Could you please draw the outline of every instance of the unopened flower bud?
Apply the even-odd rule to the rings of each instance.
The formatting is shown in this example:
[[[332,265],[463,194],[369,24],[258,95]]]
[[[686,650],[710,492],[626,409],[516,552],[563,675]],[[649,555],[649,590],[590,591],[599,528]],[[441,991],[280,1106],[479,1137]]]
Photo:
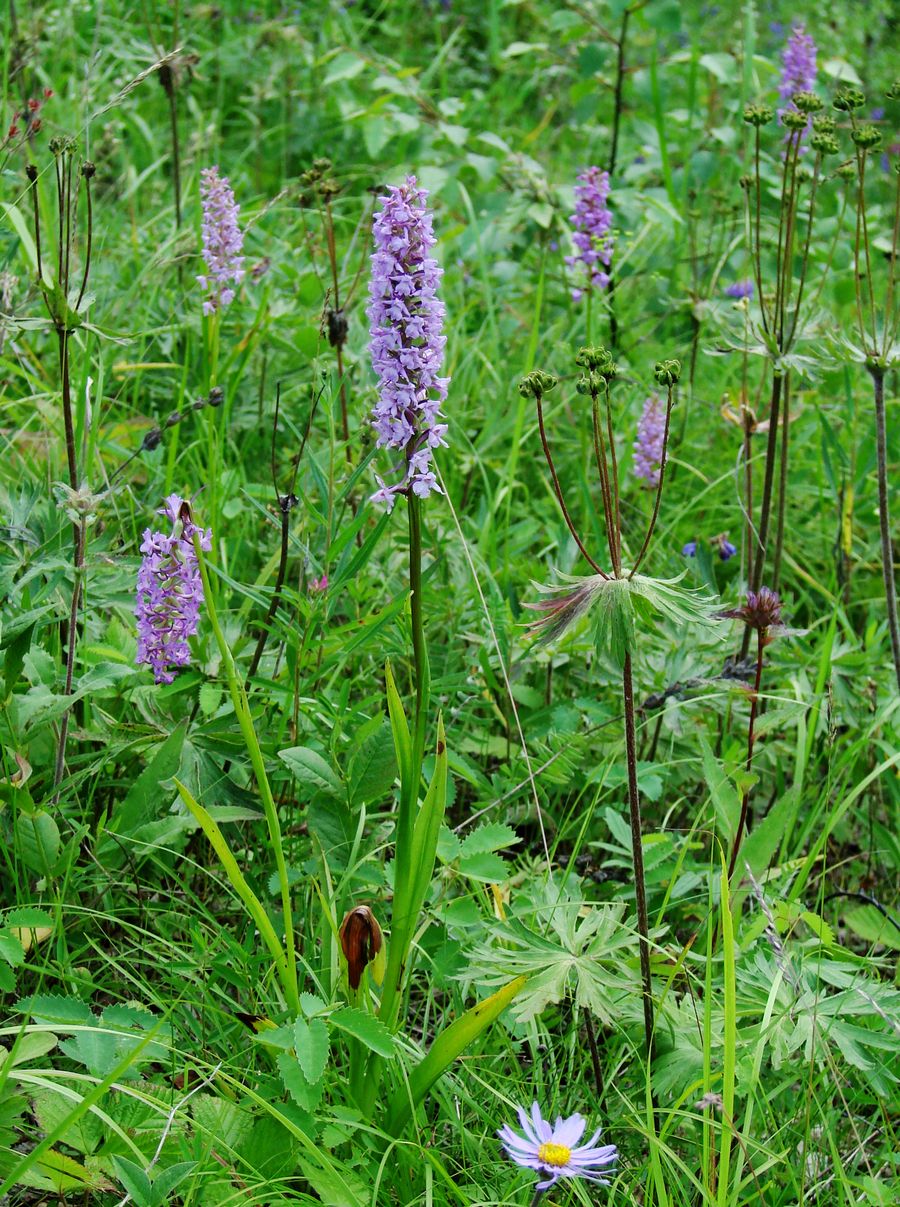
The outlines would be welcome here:
[[[835,96],[833,103],[834,108],[840,111],[847,112],[851,112],[862,107],[865,103],[865,97],[861,90],[852,86],[845,86],[840,88]]]
[[[827,114],[818,114],[812,118],[813,130],[817,132],[831,134],[835,133],[836,127],[836,123],[834,118]]]
[[[343,953],[348,965],[348,976],[350,987],[355,990],[359,987],[363,970],[370,963],[376,960],[375,979],[380,982],[381,978],[377,974],[377,958],[382,949],[383,941],[381,929],[372,911],[366,906],[357,906],[346,914],[340,929],[340,940]]]
[[[96,169],[94,163],[90,161],[85,161],[81,167],[81,174],[86,179],[91,179],[95,174]]]
[[[851,160],[845,160],[836,170],[836,175],[841,179],[845,181],[853,181],[856,177],[856,164]]]
[[[38,179],[38,170],[36,165],[29,163],[26,167],[26,175],[29,181],[33,183]]]
[[[167,418],[165,422],[165,426],[167,429],[175,426],[182,421],[182,412],[175,410]]]
[[[207,401],[209,406],[215,408],[221,405],[224,398],[224,394],[222,388],[217,386],[211,388]]]
[[[152,451],[158,447],[162,438],[162,434],[160,428],[153,428],[144,435],[141,446],[141,451]]]
[[[538,399],[555,388],[558,383],[558,378],[541,370],[535,370],[521,379],[518,389],[520,394],[524,397],[534,397]]]
[[[662,385],[670,387],[676,385],[680,378],[681,368],[681,362],[677,359],[671,358],[657,362],[654,368],[654,374],[658,383]]]
[[[885,94],[888,100],[900,100],[900,78],[897,78],[887,90]]]

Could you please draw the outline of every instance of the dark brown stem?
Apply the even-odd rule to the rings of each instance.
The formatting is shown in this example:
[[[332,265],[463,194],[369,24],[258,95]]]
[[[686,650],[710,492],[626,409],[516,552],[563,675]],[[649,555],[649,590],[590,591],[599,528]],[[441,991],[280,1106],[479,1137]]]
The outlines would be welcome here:
[[[782,429],[781,439],[779,484],[777,514],[776,537],[771,586],[777,592],[779,588],[782,558],[783,554],[788,481],[790,417],[790,374],[786,372],[784,382],[784,392],[781,423]]]
[[[755,679],[748,730],[746,770],[749,777],[752,767],[755,739],[755,724],[758,711],[762,669],[763,665],[763,653],[765,646],[765,630],[757,629],[757,658]],[[730,880],[735,868],[749,809],[750,789],[748,785],[743,792],[740,814],[728,868],[728,879]]]
[[[559,503],[566,523],[578,547],[582,554],[598,575],[604,578],[608,577],[587,551],[574,525],[569,513],[564,499],[547,439],[544,422],[542,404],[542,395],[536,394],[536,404],[540,435],[544,453],[550,472],[555,494]]]
[[[88,283],[91,263],[92,249],[92,198],[90,184],[90,176],[84,175],[84,180],[86,195],[86,204],[87,216],[85,263],[83,277],[75,309],[79,311]]]
[[[764,573],[775,469],[783,376],[775,372],[773,379],[772,395],[769,414],[769,426],[765,469],[760,511],[760,520],[756,540],[756,550],[752,563],[752,569],[749,576],[751,590],[758,591]],[[741,650],[741,658],[745,658],[749,648],[750,630],[746,628]]]
[[[612,414],[609,385],[607,380],[605,391],[605,404],[607,431],[609,446],[611,503],[614,510],[616,554],[618,573],[621,574],[621,522],[619,480],[612,419]]]
[[[873,367],[869,365],[869,370],[873,379],[875,403],[878,495],[883,578],[884,582],[888,624],[897,683],[900,689],[900,630],[894,569],[889,507],[887,453],[886,418],[884,396],[884,369],[879,366]]]
[[[623,665],[623,695],[630,819],[638,929],[640,938],[640,962],[642,986],[646,1052],[649,1059],[652,1050],[654,1015],[650,958],[649,921],[647,905],[642,844],[642,829],[639,793],[638,789],[632,666],[631,653],[626,653]]]
[[[607,169],[610,177],[614,176],[616,167],[623,102],[623,93],[625,74],[625,57],[627,30],[631,12],[627,7],[622,14],[622,22],[617,47],[617,60],[610,151]],[[618,325],[615,307],[615,281],[613,273],[610,268],[607,291],[610,331],[610,349],[615,352],[618,340]]]

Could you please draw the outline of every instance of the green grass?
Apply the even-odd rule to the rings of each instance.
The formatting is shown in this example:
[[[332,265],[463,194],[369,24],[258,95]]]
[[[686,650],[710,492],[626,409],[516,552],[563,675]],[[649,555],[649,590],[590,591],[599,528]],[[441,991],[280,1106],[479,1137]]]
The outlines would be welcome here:
[[[542,1203],[728,1207],[892,1203],[897,1175],[900,905],[898,706],[882,583],[871,381],[844,343],[855,339],[853,186],[824,171],[793,377],[783,596],[787,632],[766,647],[752,776],[745,773],[749,690],[730,666],[742,637],[735,622],[685,626],[651,611],[636,613],[636,732],[657,1026],[651,1060],[644,1050],[620,667],[595,618],[546,647],[527,634],[538,586],[587,572],[554,496],[524,375],[538,367],[562,379],[543,408],[570,516],[597,558],[607,541],[586,396],[577,392],[579,346],[610,341],[610,295],[576,304],[566,263],[576,173],[609,159],[623,5],[429,3],[140,5],[12,5],[2,13],[4,119],[49,87],[39,132],[0,153],[0,288],[0,707],[0,1198],[13,1204],[142,1202],[511,1207],[532,1202],[534,1175],[505,1158],[495,1131],[536,1099],[548,1117],[580,1111],[621,1153],[608,1187],[564,1181]],[[889,147],[900,124],[900,102],[882,99],[895,71],[896,5],[763,6],[652,1],[629,12],[613,208],[617,379],[613,391],[625,562],[638,551],[653,499],[631,473],[632,442],[658,359],[682,360],[663,506],[644,572],[740,604],[748,572],[739,403],[766,421],[771,375],[724,286],[752,274],[739,178],[753,167],[743,103],[776,97],[785,25],[802,18],[819,45],[819,94],[857,73]],[[423,601],[432,682],[421,777],[401,735],[415,698],[405,500],[388,516],[368,500],[390,459],[374,448],[366,305],[374,196],[414,171],[429,192],[445,278],[448,447],[435,458],[444,492],[424,504]],[[57,344],[39,288],[26,164],[37,166],[44,266],[55,264],[56,179],[49,139],[62,134],[95,164],[89,324],[70,335],[72,417],[80,474],[98,500],[88,534],[64,781],[54,785],[73,582],[72,523],[58,503],[67,468]],[[196,523],[215,529],[207,567],[223,648],[205,612],[186,668],[166,687],[135,663],[134,587],[143,532],[171,492],[192,498]],[[218,327],[201,313],[199,171],[218,162],[241,206],[247,274]],[[394,1030],[375,1017],[384,991],[371,965],[351,990],[338,931],[348,909],[369,905],[391,951],[393,902],[420,895]],[[349,325],[341,378],[326,329],[332,277],[323,212],[303,175],[326,155],[340,188],[331,205],[341,301]],[[438,713],[446,731],[448,790],[432,876],[424,820],[412,870],[394,855],[399,800],[439,811]],[[878,288],[889,272],[894,184],[874,153],[866,177]],[[763,276],[772,288],[783,135],[769,126],[763,152]],[[285,581],[259,668],[240,695],[279,571],[280,496],[292,489]],[[153,67],[175,47],[182,223],[176,227],[169,100]],[[753,822],[729,898],[722,883],[742,797],[749,789]],[[899,464],[896,368],[886,374],[889,469]],[[476,1007],[520,974],[528,978],[489,1026]],[[752,437],[756,517],[766,449],[765,427]],[[293,928],[299,1002],[283,950],[286,910]],[[81,195],[72,276],[84,266],[85,201]],[[722,563],[709,541],[723,532],[741,552]],[[385,687],[388,660],[398,687],[390,717]],[[587,1028],[598,1036],[598,1083]],[[613,917],[606,945],[590,940]]]

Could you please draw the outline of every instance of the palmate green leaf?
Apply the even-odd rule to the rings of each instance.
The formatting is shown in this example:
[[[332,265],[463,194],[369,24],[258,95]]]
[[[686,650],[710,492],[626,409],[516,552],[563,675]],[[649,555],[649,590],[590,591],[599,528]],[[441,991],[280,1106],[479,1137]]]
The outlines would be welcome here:
[[[527,985],[519,992],[513,1012],[520,1022],[532,1019],[570,994],[577,1005],[588,1009],[607,1025],[622,1019],[623,1012],[636,1018],[639,1005],[638,942],[633,926],[624,921],[625,907],[622,903],[586,907],[576,885],[551,881],[535,891],[539,901],[527,923],[517,917],[492,929],[491,940],[478,944],[470,953],[464,976],[486,987],[496,986],[519,974],[528,977]]]

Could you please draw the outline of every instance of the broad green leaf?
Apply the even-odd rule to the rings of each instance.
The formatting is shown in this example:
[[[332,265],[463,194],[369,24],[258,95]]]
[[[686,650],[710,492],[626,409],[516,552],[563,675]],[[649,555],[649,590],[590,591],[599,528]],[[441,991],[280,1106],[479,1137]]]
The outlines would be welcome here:
[[[35,1023],[66,1026],[80,1026],[89,1025],[96,1021],[88,1005],[75,998],[52,995],[38,995],[31,999],[25,998],[20,999],[16,1007],[19,1011],[30,1015]]]
[[[351,760],[349,772],[350,784],[350,800],[353,805],[380,801],[389,793],[398,773],[396,755],[392,745],[390,727],[382,718],[374,718],[375,724],[372,732],[365,737]]]
[[[59,828],[53,816],[44,810],[33,812],[20,812],[16,818],[15,825],[18,852],[24,864],[31,870],[42,875],[51,875],[59,859],[61,844]]]
[[[178,773],[187,727],[184,723],[177,726],[173,731],[155,751],[151,760],[133,783],[121,804],[116,806],[109,824],[110,829],[119,835],[132,835],[137,827],[158,817],[164,807],[168,807],[171,798],[163,791],[161,785]]]
[[[151,1207],[151,1185],[149,1177],[143,1169],[134,1162],[122,1156],[112,1156],[117,1175],[123,1187],[134,1200],[138,1207]]]
[[[299,783],[342,801],[345,796],[344,787],[338,775],[328,762],[318,752],[306,747],[293,747],[279,751],[279,757],[287,766]]]
[[[442,1031],[434,1041],[428,1053],[409,1076],[407,1085],[401,1086],[390,1101],[385,1129],[390,1134],[397,1135],[405,1125],[411,1114],[440,1075],[495,1021],[527,983],[527,976],[519,976],[504,986],[491,996],[468,1011]]]
[[[519,843],[521,839],[510,826],[499,823],[487,823],[478,827],[464,838],[460,845],[460,854],[464,857],[481,853],[494,852]]]
[[[155,1177],[152,1187],[152,1199],[153,1207],[164,1207],[171,1202],[172,1193],[176,1187],[188,1177],[196,1167],[197,1161],[182,1161],[169,1166]]]

